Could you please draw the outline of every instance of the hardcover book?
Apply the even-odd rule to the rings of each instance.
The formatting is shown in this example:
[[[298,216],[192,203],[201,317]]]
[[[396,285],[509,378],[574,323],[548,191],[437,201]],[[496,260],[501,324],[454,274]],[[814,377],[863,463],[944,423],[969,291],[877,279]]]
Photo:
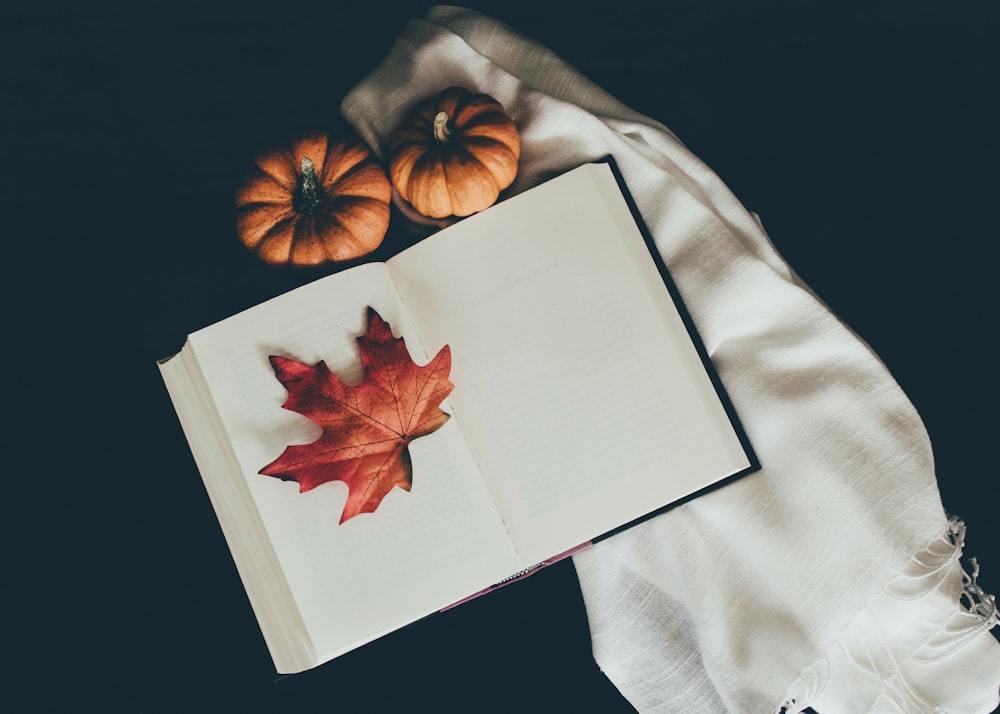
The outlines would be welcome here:
[[[314,667],[419,619],[510,581],[639,521],[760,467],[677,291],[611,159],[580,166],[431,235],[384,262],[363,264],[325,277],[190,334],[181,351],[158,364],[277,670],[286,674]]]

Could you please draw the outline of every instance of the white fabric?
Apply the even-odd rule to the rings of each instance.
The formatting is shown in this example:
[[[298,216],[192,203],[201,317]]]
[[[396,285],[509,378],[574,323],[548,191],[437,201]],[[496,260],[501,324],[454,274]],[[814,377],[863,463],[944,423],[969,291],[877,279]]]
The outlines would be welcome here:
[[[439,7],[407,26],[382,63],[346,96],[341,111],[368,143],[381,153],[386,138],[412,103],[455,83],[498,98],[522,131],[522,162],[514,193],[580,163],[613,154],[674,278],[763,465],[763,470],[609,539],[574,558],[586,604],[596,660],[619,689],[642,712],[772,712],[813,707],[820,712],[990,712],[1000,699],[1000,646],[988,631],[996,622],[995,605],[981,593],[970,613],[960,564],[963,525],[948,520],[940,502],[928,439],[917,413],[877,357],[812,294],[777,253],[760,226],[720,180],[664,126],[625,107],[544,48],[490,18],[461,8]]]

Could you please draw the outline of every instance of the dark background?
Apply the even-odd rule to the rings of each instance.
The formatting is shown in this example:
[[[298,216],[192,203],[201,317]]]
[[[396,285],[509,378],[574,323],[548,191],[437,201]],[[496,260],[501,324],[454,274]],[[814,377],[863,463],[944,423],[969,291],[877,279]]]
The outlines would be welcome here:
[[[5,557],[11,566],[4,597],[8,654],[3,698],[33,710],[151,712],[192,711],[631,711],[593,662],[584,612],[571,562],[399,632],[301,676],[277,678],[154,362],[180,348],[187,333],[328,272],[268,268],[254,261],[235,237],[231,193],[250,155],[264,143],[306,126],[339,127],[339,100],[380,60],[409,18],[423,16],[428,3],[244,3],[237,10],[156,5],[153,10],[94,4],[0,10],[0,97],[5,349]],[[986,590],[1000,591],[1000,550],[995,529],[997,191],[997,17],[994,3],[701,1],[579,2],[564,5],[534,2],[470,3],[539,40],[628,105],[667,124],[757,213],[792,268],[881,356],[923,416],[934,446],[943,505],[969,523],[967,554],[979,554]]]

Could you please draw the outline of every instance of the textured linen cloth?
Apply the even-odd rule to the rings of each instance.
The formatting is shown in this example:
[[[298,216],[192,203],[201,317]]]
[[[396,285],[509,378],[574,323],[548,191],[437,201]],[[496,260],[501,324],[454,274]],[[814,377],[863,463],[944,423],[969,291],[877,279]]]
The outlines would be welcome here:
[[[813,295],[778,254],[756,220],[717,177],[663,125],[624,106],[543,47],[489,17],[456,7],[438,7],[408,24],[382,63],[344,98],[342,113],[375,150],[384,156],[385,140],[414,102],[455,84],[498,98],[522,131],[522,161],[512,194],[580,164],[612,153],[666,262],[763,465],[762,470],[598,544],[573,558],[586,604],[596,662],[630,702],[641,712],[797,712],[809,705],[820,712],[991,712],[1000,697],[1000,647],[988,630],[997,623],[996,606],[959,564],[965,525],[945,515],[936,484],[929,441],[917,413],[878,358]]]

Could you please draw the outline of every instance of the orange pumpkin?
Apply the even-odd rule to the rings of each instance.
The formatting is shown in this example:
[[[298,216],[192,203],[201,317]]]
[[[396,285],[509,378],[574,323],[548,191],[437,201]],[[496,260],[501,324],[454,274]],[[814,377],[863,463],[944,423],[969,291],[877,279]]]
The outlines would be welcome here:
[[[391,181],[398,194],[420,214],[434,218],[469,215],[482,210],[496,202],[500,192],[511,184],[516,176],[520,151],[520,138],[515,124],[505,113],[501,104],[487,94],[473,93],[461,87],[452,87],[417,104],[389,138],[388,149]]]
[[[366,144],[354,137],[332,139],[322,132],[296,138],[286,146],[262,152],[254,158],[255,169],[238,188],[236,195],[237,228],[241,241],[267,263],[304,266],[353,259],[374,251],[382,242],[388,229],[392,191],[388,178]]]

